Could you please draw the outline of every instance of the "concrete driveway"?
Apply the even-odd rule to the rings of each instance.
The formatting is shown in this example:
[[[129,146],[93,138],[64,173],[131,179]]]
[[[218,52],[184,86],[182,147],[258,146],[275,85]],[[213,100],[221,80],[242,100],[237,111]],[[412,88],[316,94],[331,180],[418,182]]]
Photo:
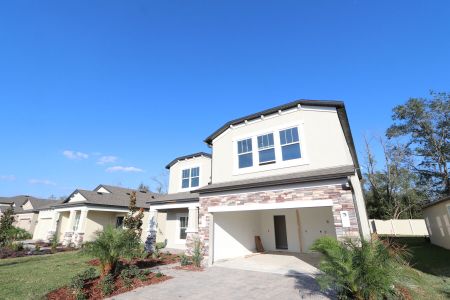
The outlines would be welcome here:
[[[254,254],[244,257],[235,258],[227,260],[215,262],[214,265],[220,267],[245,270],[271,273],[285,275],[289,275],[295,273],[313,276],[313,277],[320,273],[317,267],[320,261],[320,256],[317,254],[303,254],[283,252],[269,252],[271,253]]]
[[[221,262],[226,267],[219,267],[220,263],[206,269],[202,272],[194,272],[175,269],[171,268],[162,270],[164,274],[175,277],[162,283],[138,289],[112,298],[117,300],[146,299],[174,299],[203,300],[207,299],[222,300],[245,299],[287,299],[332,299],[333,295],[320,292],[319,286],[314,278],[318,270],[304,261],[299,262],[298,258],[273,254],[273,256],[263,254]],[[276,266],[276,262],[284,264]],[[258,263],[265,263],[258,267]],[[259,271],[248,270],[253,268]]]

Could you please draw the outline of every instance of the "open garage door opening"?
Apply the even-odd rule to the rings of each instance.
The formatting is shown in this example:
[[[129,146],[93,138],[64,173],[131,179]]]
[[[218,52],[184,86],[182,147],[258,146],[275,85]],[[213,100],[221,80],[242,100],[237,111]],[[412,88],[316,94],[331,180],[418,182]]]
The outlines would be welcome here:
[[[331,206],[325,207],[318,207],[279,209],[272,209],[248,211],[214,212],[213,215],[214,224],[213,253],[213,260],[216,261],[245,256],[256,252],[255,236],[260,236],[264,248],[266,252],[277,251],[281,251],[299,253],[308,253],[314,241],[322,236],[329,236],[336,237],[336,234]]]

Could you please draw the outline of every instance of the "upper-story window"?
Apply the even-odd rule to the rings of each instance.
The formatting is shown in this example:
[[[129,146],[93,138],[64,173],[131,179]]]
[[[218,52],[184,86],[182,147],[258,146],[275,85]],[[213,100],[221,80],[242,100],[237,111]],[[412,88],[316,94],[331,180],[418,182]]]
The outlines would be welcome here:
[[[258,144],[259,158],[259,164],[261,165],[265,164],[274,163],[275,161],[275,155],[274,138],[273,133],[268,134],[262,135],[257,137]]]
[[[247,139],[239,141],[238,140],[237,147],[238,145],[238,150],[239,168],[245,168],[253,166],[252,142],[252,139]]]
[[[280,141],[282,153],[282,157],[283,161],[284,161],[301,158],[300,146],[299,139],[298,129],[299,128],[296,127],[284,130],[283,130],[279,132],[280,136]]]
[[[182,170],[182,187],[183,189],[191,187],[198,187],[199,185],[199,180],[200,176],[199,171],[199,167],[195,167],[195,168],[186,169]]]

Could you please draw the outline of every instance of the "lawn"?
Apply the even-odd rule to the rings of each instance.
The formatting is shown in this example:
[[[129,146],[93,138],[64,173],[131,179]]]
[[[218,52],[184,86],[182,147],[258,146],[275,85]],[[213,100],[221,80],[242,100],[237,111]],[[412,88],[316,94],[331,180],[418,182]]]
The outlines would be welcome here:
[[[450,299],[450,251],[432,244],[422,238],[403,238],[396,241],[407,246],[411,254],[410,263],[412,268],[404,267],[404,273],[409,279],[406,283],[413,299]]]
[[[90,267],[86,263],[90,258],[80,254],[79,252],[66,252],[52,255],[33,256],[27,257],[0,260],[0,299],[41,299],[49,292],[57,288],[68,284],[73,276]]]

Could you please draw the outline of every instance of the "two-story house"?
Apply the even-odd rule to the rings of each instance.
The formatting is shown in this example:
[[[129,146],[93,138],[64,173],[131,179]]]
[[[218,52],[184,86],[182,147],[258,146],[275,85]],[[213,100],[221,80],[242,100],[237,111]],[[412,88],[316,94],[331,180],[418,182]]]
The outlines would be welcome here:
[[[178,158],[168,165],[170,172],[170,192],[166,199],[161,198],[150,205],[150,241],[175,238],[188,252],[192,250],[193,240],[200,239],[205,247],[205,253],[210,264],[218,260],[242,256],[256,251],[255,237],[259,236],[266,251],[308,252],[312,244],[317,238],[326,235],[340,239],[369,237],[370,233],[360,181],[361,175],[344,103],[339,101],[299,100],[227,122],[204,141],[212,148],[212,156],[199,154]],[[161,217],[160,211],[168,212],[171,208],[176,216]],[[168,226],[169,220],[176,220],[174,225]],[[169,227],[175,227],[176,236],[173,237],[173,230]]]

